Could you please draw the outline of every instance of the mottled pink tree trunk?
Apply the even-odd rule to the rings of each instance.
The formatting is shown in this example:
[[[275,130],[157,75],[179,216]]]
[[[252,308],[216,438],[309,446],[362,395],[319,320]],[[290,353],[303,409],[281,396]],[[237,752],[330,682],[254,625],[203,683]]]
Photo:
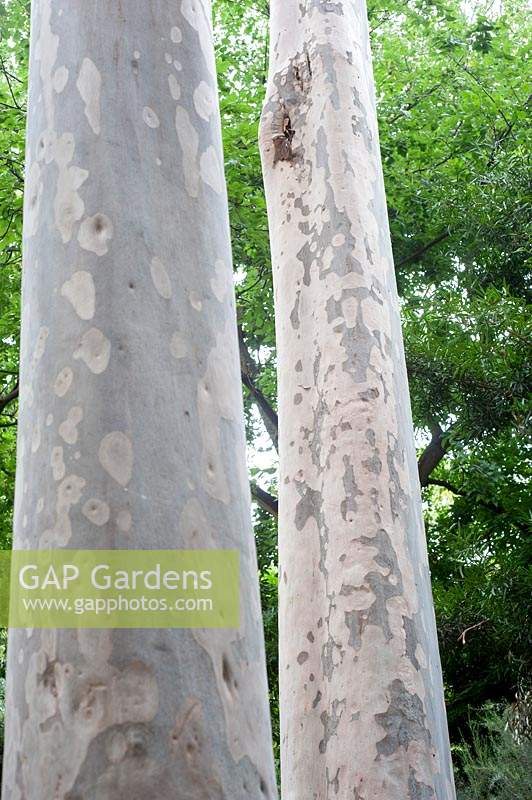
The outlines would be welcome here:
[[[15,522],[16,548],[239,549],[241,556],[241,626],[239,630],[13,630],[9,642],[7,729],[3,800],[139,800],[269,798],[276,797],[255,551],[251,528],[228,221],[209,0],[33,0],[24,232],[22,383]]]
[[[261,146],[269,214],[275,288],[279,375],[280,451],[280,689],[283,800],[453,800],[454,792],[442,683],[423,524],[407,380],[379,148],[372,69],[365,3],[361,0],[272,0],[270,74],[261,128]]]

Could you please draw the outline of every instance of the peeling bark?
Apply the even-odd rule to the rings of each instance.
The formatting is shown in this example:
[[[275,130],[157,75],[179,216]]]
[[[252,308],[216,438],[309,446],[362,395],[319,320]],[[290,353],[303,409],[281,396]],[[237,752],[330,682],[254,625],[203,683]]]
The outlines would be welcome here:
[[[272,0],[270,70],[260,138],[268,207],[275,291],[279,373],[280,683],[282,800],[420,800],[451,800],[455,797],[413,435],[408,388],[380,157],[366,7],[360,0]]]
[[[209,0],[118,2],[33,0],[25,209],[21,395],[15,518],[16,548],[144,549],[237,548],[241,555],[241,626],[239,630],[14,630],[10,632],[7,686],[7,727],[3,795],[6,800],[132,800],[180,798],[238,799],[276,797],[256,561],[251,525],[228,223]]]

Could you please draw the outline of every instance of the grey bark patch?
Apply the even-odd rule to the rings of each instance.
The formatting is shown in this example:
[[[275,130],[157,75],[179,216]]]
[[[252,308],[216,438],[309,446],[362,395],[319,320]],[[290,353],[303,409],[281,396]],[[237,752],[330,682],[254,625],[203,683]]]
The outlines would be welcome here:
[[[417,671],[421,668],[415,654],[418,643],[418,640],[415,622],[411,619],[409,617],[403,616],[403,626],[405,633],[405,644],[406,654]]]
[[[340,110],[340,98],[335,64],[336,50],[328,43],[323,44],[316,44],[313,54],[316,59],[321,59],[324,73],[328,80],[330,91],[329,100],[333,108],[338,111]],[[344,13],[341,9],[341,3],[327,3],[328,6],[340,8],[340,13]],[[319,2],[319,0],[312,0],[312,2]],[[334,10],[330,7],[329,11]]]
[[[304,246],[298,251],[297,256],[298,260],[303,264],[303,284],[308,287],[311,282],[311,276],[310,272],[312,264],[316,258],[315,253],[311,248],[312,240],[310,242],[306,242]],[[302,230],[304,226],[300,224],[299,227]]]
[[[327,580],[328,572],[326,564],[326,559],[329,536],[329,530],[325,522],[322,507],[322,496],[320,491],[314,490],[302,483],[295,481],[295,485],[300,497],[295,509],[295,523],[297,530],[302,531],[310,517],[314,518],[318,530],[320,554],[319,569]]]
[[[337,795],[339,791],[340,787],[339,774],[340,776],[340,767],[338,767],[334,777],[331,780],[330,774],[329,767],[326,767],[327,792],[327,797],[329,797],[329,787],[331,787],[335,795]]]
[[[389,623],[389,615],[387,607],[387,601],[391,598],[401,594],[400,589],[389,582],[389,576],[385,577],[377,572],[367,574],[366,579],[375,596],[375,601],[367,611],[366,623],[380,627],[383,632],[385,638],[388,642],[394,637]]]
[[[410,694],[400,679],[395,679],[388,688],[390,695],[390,703],[386,712],[375,715],[375,720],[386,732],[385,737],[376,743],[377,759],[382,755],[389,756],[396,752],[400,747],[407,751],[411,741],[415,741],[429,747],[431,742],[430,734],[425,725],[425,716],[423,702],[417,694]]]
[[[333,322],[336,319],[343,317],[342,302],[354,296],[359,302],[370,296],[370,291],[364,287],[360,287],[358,288],[353,288],[343,289],[339,300],[335,300],[334,296],[329,298],[326,305],[326,309],[329,323]],[[329,271],[337,271],[332,269]]]
[[[367,471],[377,475],[381,474],[382,468],[382,463],[380,459],[375,452],[372,457],[362,461],[362,465]]]
[[[303,665],[308,659],[309,657],[309,653],[305,651],[303,651],[299,653],[297,657],[297,661],[299,665]]]
[[[387,386],[383,376],[382,372],[379,372],[375,371],[375,373],[378,377],[381,383],[382,388],[383,390],[384,402],[386,405],[390,396],[390,393]]]
[[[342,155],[344,159],[344,168],[346,172],[351,174],[351,175],[355,176],[355,172],[352,166],[347,153],[345,150],[342,150]]]
[[[375,571],[369,572],[365,577],[365,582],[374,594],[375,599],[371,606],[365,610],[356,610],[345,612],[344,619],[345,624],[349,631],[348,645],[358,651],[361,647],[363,634],[368,624],[380,627],[387,642],[393,638],[393,633],[390,626],[387,602],[392,597],[400,596],[403,591],[403,584],[396,554],[389,536],[384,529],[380,529],[375,537],[361,537],[361,543],[378,549],[378,553],[374,558],[375,563],[387,570],[389,574],[385,575]],[[395,580],[393,584],[391,578]]]
[[[143,781],[163,790],[172,791],[169,772],[164,775],[162,764],[157,774],[148,775],[146,769],[149,764],[154,765],[156,761],[152,760],[156,749],[155,731],[151,725],[126,723],[108,728],[93,738],[78,772],[74,785],[66,795],[66,800],[81,800],[81,798],[96,798],[102,791],[109,790],[119,782],[121,792],[128,791],[128,795],[138,796],[139,771],[146,770]],[[120,761],[109,761],[108,752],[111,748],[113,739],[122,743],[120,755],[111,754]],[[184,776],[185,786],[191,785],[191,775]],[[125,773],[118,781],[119,767]]]
[[[290,318],[292,326],[295,330],[299,329],[300,325],[299,309],[300,299],[301,292],[297,291],[295,303],[291,313]]]
[[[321,656],[323,675],[329,682],[331,679],[335,668],[333,656],[335,651],[341,649],[335,641],[331,634],[329,632],[327,640],[323,646]],[[320,627],[319,623],[317,627]]]
[[[321,13],[333,13],[343,17],[343,10],[342,3],[338,2],[332,2],[329,0],[304,0],[304,2],[300,3],[299,8],[300,12],[303,17],[311,13],[315,10]]]
[[[415,771],[411,766],[409,770],[408,795],[408,800],[432,800],[435,796],[433,788],[427,784],[417,781]]]
[[[342,365],[342,369],[351,375],[354,383],[365,383],[368,379],[368,371],[376,371],[371,366],[371,357],[373,348],[378,346],[378,342],[373,334],[364,323],[362,313],[360,307],[358,308],[356,322],[354,328],[348,328],[344,322],[342,326],[343,332],[341,342],[345,352],[346,358]]]
[[[304,435],[303,439],[308,441],[308,449],[310,450],[313,464],[319,473],[323,471],[323,465],[321,461],[321,453],[323,445],[322,440],[322,432],[324,424],[327,419],[327,405],[320,391],[318,399],[313,408],[313,420],[312,429],[299,429]],[[316,368],[316,361],[313,367]]]
[[[314,490],[309,487],[302,487],[303,494],[297,504],[295,515],[295,524],[298,531],[303,530],[309,518],[313,517],[318,521],[321,513],[322,497],[321,492]]]
[[[335,699],[332,704],[331,714],[329,714],[324,710],[320,716],[320,719],[324,728],[323,737],[319,744],[319,752],[323,754],[326,752],[328,743],[331,737],[335,735],[343,713],[345,705],[345,700],[341,700]]]
[[[319,350],[314,360],[313,367],[313,371],[314,381],[317,385],[319,375],[322,355],[321,350]]]
[[[331,224],[318,233],[317,225],[308,228],[309,240],[299,251],[298,256],[304,265],[306,276],[312,262],[316,258],[315,253],[324,251],[326,247],[332,245],[336,237],[344,237],[342,242],[337,238],[333,248],[331,264],[329,268],[320,272],[320,279],[333,272],[340,277],[353,273],[362,275],[364,271],[362,265],[354,255],[356,244],[356,238],[351,231],[351,223],[344,209],[337,209],[334,193],[331,184],[331,174],[328,153],[328,142],[324,127],[320,126],[317,131],[314,145],[316,153],[316,167],[324,170],[325,175],[326,195],[325,204],[331,215]]]
[[[373,399],[379,398],[379,390],[373,387],[369,389],[358,393],[359,398],[365,402],[369,402]]]
[[[360,98],[360,94],[357,88],[353,86],[353,103],[355,107],[360,113],[352,115],[352,129],[355,136],[359,136],[363,139],[366,150],[370,155],[373,151],[373,134],[371,130],[367,116],[367,111],[366,107]]]
[[[369,244],[368,238],[367,235],[364,238],[364,243],[366,251],[366,256],[368,260],[369,263],[373,266],[374,263],[373,258],[373,252]]]
[[[348,646],[356,650],[360,649],[362,642],[362,635],[365,625],[365,613],[357,610],[344,612],[344,618],[345,624],[349,631]]]
[[[345,497],[341,504],[341,514],[344,521],[352,521],[347,514],[355,514],[357,510],[357,497],[362,497],[363,493],[359,490],[355,479],[354,468],[348,456],[344,455],[343,459],[344,467],[344,474],[342,479],[344,489]]]
[[[321,701],[322,697],[322,691],[318,690],[312,704],[313,709],[314,709],[318,706]]]
[[[396,519],[406,506],[408,498],[401,484],[399,474],[395,465],[397,460],[402,464],[404,461],[404,454],[400,451],[397,439],[390,433],[388,433],[387,461],[390,477],[390,486],[389,490],[390,506],[393,515]]]
[[[301,198],[296,198],[294,202],[294,207],[300,210],[303,217],[308,216],[309,216],[311,212],[311,211],[309,206],[304,204]]]
[[[378,548],[379,552],[375,559],[377,564],[389,570],[390,574],[386,578],[388,579],[393,576],[396,578],[398,591],[402,593],[402,576],[399,567],[396,553],[389,535],[382,527],[374,537],[361,537],[361,543]]]

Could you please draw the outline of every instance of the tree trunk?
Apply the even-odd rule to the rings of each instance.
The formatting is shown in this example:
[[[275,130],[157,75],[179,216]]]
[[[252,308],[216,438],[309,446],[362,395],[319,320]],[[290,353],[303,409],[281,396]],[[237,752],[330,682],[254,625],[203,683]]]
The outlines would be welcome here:
[[[280,457],[280,681],[282,800],[332,799],[337,800],[452,800],[454,790],[416,461],[406,372],[380,156],[366,10],[362,0],[271,0],[270,76],[261,129],[261,146],[269,214],[275,288],[279,375]]]
[[[181,798],[272,798],[276,796],[254,544],[252,538],[227,211],[209,0],[119,2],[33,0],[25,213],[21,407],[15,521],[16,548],[177,549],[208,547],[239,549],[241,556],[241,630],[12,630],[9,643],[7,748],[4,783],[4,800],[133,800]]]

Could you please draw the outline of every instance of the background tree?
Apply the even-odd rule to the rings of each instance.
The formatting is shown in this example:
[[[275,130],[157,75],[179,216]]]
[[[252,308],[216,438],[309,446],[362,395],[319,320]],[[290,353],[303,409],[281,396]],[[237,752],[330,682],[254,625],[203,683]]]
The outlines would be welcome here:
[[[262,628],[244,446],[230,244],[211,27],[206,8],[193,3],[112,4],[103,19],[99,2],[63,6],[56,0],[34,0],[32,13],[24,227],[24,276],[15,532],[16,548],[163,549],[227,548],[240,550],[241,622],[240,630],[11,630],[8,649],[7,718],[4,795],[11,798],[144,797],[275,797]],[[1,410],[11,413],[12,402],[6,394]],[[13,90],[13,114],[19,105]],[[3,75],[9,88],[9,65]]]

